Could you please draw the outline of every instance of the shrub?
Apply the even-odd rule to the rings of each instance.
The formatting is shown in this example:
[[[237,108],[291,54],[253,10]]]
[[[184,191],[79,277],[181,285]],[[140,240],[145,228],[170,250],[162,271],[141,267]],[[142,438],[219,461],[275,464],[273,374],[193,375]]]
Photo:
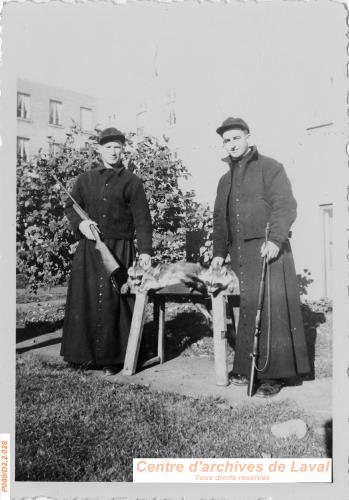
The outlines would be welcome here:
[[[311,273],[308,269],[304,269],[302,274],[297,274],[298,284],[299,288],[299,292],[301,296],[304,296],[308,294],[308,288],[310,284],[314,281],[311,277]]]
[[[333,308],[331,299],[325,297],[318,300],[309,300],[307,299],[303,302],[304,306],[309,308],[312,312],[317,313],[325,313],[332,312]]]
[[[64,216],[65,195],[60,190],[47,167],[48,159],[38,155],[28,163],[18,162],[17,171],[17,271],[23,275],[34,291],[39,285],[52,286],[65,283],[69,275],[71,259],[76,247],[76,242],[67,220]],[[151,137],[147,137],[138,142],[133,133],[127,137],[124,162],[126,167],[137,174],[143,181],[149,204],[153,225],[154,261],[176,261],[186,258],[186,231],[200,229],[203,233],[202,238],[207,239],[211,231],[210,211],[195,201],[194,191],[184,192],[179,186],[179,180],[188,178],[189,172],[180,159],[174,159],[168,146]],[[78,174],[99,165],[99,157],[96,146],[96,137],[91,137],[84,149],[77,149],[76,144],[77,129],[72,129],[56,158],[55,175],[70,191]]]

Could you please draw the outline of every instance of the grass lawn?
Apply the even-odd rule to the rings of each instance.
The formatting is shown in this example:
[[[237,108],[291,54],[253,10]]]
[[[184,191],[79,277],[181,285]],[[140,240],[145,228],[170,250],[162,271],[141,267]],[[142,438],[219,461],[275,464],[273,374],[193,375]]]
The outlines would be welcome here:
[[[213,348],[212,325],[208,324],[203,315],[191,304],[170,304],[166,308],[166,358],[171,359],[180,355],[200,357],[204,356],[213,357]],[[64,315],[64,305],[66,293],[66,287],[56,287],[49,289],[39,289],[37,294],[30,293],[27,289],[17,289],[17,324],[33,330],[37,328],[44,332],[53,331],[61,327]],[[302,309],[304,326],[312,367],[311,379],[318,379],[332,376],[332,312],[322,312],[304,303]],[[147,309],[145,331],[141,347],[140,357],[146,359],[156,355],[157,332],[152,322],[152,305],[148,304]],[[229,361],[233,362],[234,354],[233,346],[234,342],[233,335],[228,330],[229,338],[228,353]]]
[[[132,457],[222,457],[226,458],[261,457],[265,454],[275,457],[326,457],[328,452],[323,438],[312,430],[312,422],[298,409],[286,402],[270,403],[256,407],[250,404],[238,409],[231,409],[223,400],[204,398],[198,399],[166,393],[155,393],[142,386],[116,384],[102,378],[97,373],[72,370],[60,362],[26,354],[18,357],[17,370],[16,465],[16,481],[132,481]],[[310,430],[303,440],[292,438],[277,441],[270,433],[270,423],[300,417],[307,421]]]

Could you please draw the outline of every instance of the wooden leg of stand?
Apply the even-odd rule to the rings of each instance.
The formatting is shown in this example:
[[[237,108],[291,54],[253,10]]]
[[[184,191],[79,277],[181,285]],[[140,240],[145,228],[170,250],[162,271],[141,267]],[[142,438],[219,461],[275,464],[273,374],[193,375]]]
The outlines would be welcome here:
[[[212,297],[213,332],[214,342],[215,374],[216,372],[216,385],[223,386],[227,386],[229,382],[228,379],[227,345],[226,332],[226,304],[224,294],[219,294],[215,297]]]
[[[235,330],[236,335],[237,333],[239,321],[240,309],[239,307],[234,307],[233,310],[234,322]]]
[[[145,315],[145,308],[148,301],[148,296],[137,292],[134,308],[132,320],[130,330],[124,365],[123,372],[124,375],[133,375],[136,371],[137,362],[142,335],[144,323]]]
[[[158,355],[160,363],[164,363],[164,353],[165,331],[165,301],[163,300],[160,304],[159,315],[158,336]]]

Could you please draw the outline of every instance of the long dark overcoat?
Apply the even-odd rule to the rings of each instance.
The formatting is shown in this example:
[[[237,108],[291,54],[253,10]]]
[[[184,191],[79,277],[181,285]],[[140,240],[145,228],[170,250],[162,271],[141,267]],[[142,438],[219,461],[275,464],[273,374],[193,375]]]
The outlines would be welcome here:
[[[133,300],[116,293],[111,285],[94,242],[83,237],[78,228],[81,221],[69,200],[66,207],[66,214],[79,241],[72,263],[71,277],[69,281],[61,353],[66,361],[97,366],[104,366],[122,363],[124,359],[132,316]],[[98,225],[110,250],[126,268],[132,265],[135,254],[133,240],[136,233],[139,252],[151,254],[152,240],[152,226],[148,205],[141,180],[122,166],[114,169],[107,169],[102,165],[98,168],[85,172],[79,176],[72,191],[72,195],[81,206]]]
[[[224,159],[229,163],[230,169],[219,181],[214,211],[213,238],[213,255],[225,258],[229,252],[231,258],[232,266],[239,278],[240,288],[240,318],[236,341],[233,374],[249,376],[257,303],[262,261],[260,251],[264,240],[266,224],[270,224],[269,240],[274,242],[280,249],[278,257],[270,263],[267,275],[262,316],[257,379],[273,379],[292,378],[311,371],[302,320],[297,279],[289,239],[290,228],[296,217],[296,204],[289,180],[282,165],[274,160],[261,155],[254,146],[243,158],[236,162],[228,158]]]

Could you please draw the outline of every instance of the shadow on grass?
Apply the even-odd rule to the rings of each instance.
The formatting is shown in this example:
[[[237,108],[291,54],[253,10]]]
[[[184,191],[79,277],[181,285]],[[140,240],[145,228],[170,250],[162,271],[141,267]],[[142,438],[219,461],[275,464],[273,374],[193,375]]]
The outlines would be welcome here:
[[[20,347],[16,349],[16,353],[19,354],[36,349],[38,349],[56,344],[61,343],[62,339],[62,336],[60,336],[55,338],[47,340],[43,342],[33,344],[29,346],[24,347]]]
[[[16,328],[16,343],[22,342],[42,335],[56,331],[58,329],[62,328],[63,324],[63,319],[55,321],[47,321],[39,323],[32,323],[23,327]]]
[[[197,311],[193,310],[194,311],[182,312],[176,315],[175,318],[166,321],[165,332],[165,359],[168,361],[177,357],[188,347],[194,343],[205,337],[212,337],[212,327],[208,323],[203,314]],[[152,321],[144,325],[141,347],[140,346],[139,360],[140,364],[156,355],[157,351],[158,333],[158,326],[156,321]]]
[[[315,312],[306,304],[302,304],[302,313],[304,329],[308,351],[310,361],[311,371],[309,375],[303,378],[306,380],[315,380],[315,350],[317,335],[317,328],[322,324],[326,322],[326,315],[322,312]]]

